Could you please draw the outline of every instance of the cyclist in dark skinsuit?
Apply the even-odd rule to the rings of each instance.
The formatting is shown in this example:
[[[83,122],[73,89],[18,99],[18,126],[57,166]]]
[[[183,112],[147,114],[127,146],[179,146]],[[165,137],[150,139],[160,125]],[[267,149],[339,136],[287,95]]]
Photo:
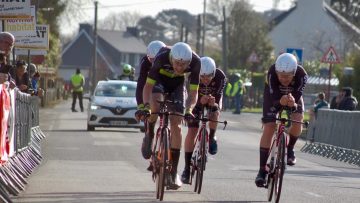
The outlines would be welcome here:
[[[292,112],[290,116],[291,119],[299,121],[303,121],[304,107],[302,95],[307,81],[307,74],[303,67],[297,64],[296,56],[288,53],[284,53],[277,58],[276,63],[271,66],[268,72],[265,84],[264,92],[263,115],[262,121],[263,123],[263,133],[260,142],[260,168],[257,176],[255,182],[258,187],[263,187],[266,183],[266,177],[267,173],[266,168],[266,163],[268,156],[272,138],[275,132],[276,126],[276,116],[280,109],[284,106],[288,107]],[[302,125],[297,123],[292,123],[288,131],[289,137],[287,152],[287,165],[294,165],[296,162],[294,151],[294,146],[302,131]]]
[[[148,74],[152,66],[154,61],[157,54],[161,49],[166,47],[166,46],[163,42],[156,40],[151,42],[150,42],[148,46],[147,47],[147,55],[142,58],[140,64],[140,70],[139,77],[137,82],[136,95],[136,100],[138,105],[138,109],[135,114],[135,116],[139,121],[141,118],[141,113],[144,107],[143,98],[143,89],[145,85]],[[142,154],[145,159],[149,159],[151,154],[151,148],[150,146],[150,151],[146,152],[144,147],[142,147]],[[149,126],[150,128],[154,129],[154,126]],[[152,131],[149,132],[153,132],[153,130]],[[149,135],[152,136],[154,135]]]
[[[212,120],[218,120],[220,115],[220,111],[222,108],[222,104],[223,92],[226,82],[226,77],[222,70],[216,68],[215,62],[212,58],[208,57],[201,57],[200,84],[198,92],[199,97],[196,105],[192,112],[195,116],[199,118],[201,113],[202,105],[206,105],[209,110],[208,118]],[[181,179],[184,184],[189,184],[191,159],[194,148],[194,140],[199,128],[199,121],[193,120],[188,123],[188,132],[185,141],[185,167]],[[209,122],[210,133],[209,134],[209,153],[213,155],[217,153],[217,144],[215,136],[215,132],[217,127],[217,122]]]
[[[144,106],[143,115],[149,116],[151,112],[158,112],[159,108],[159,104],[156,101],[163,97],[163,93],[169,93],[171,98],[181,102],[168,107],[171,112],[183,113],[185,108],[185,119],[190,120],[194,118],[192,110],[196,104],[197,100],[199,84],[200,60],[199,56],[195,54],[187,43],[179,42],[169,49],[164,49],[159,52],[156,57],[153,66],[150,71],[143,90],[143,98]],[[170,189],[178,189],[182,184],[178,175],[177,174],[177,167],[179,159],[181,146],[181,125],[182,117],[176,116],[170,116],[171,146],[171,152],[172,164]],[[185,73],[189,73],[190,90],[185,101],[185,86],[184,88]],[[148,119],[148,123],[155,123],[157,116],[151,115]],[[148,141],[152,144],[152,139]],[[146,146],[151,146],[151,144],[146,144]]]

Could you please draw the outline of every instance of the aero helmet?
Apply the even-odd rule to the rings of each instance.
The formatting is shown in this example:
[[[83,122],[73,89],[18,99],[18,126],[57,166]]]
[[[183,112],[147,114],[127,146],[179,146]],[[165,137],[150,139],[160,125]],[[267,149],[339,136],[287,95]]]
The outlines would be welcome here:
[[[210,76],[214,77],[215,76],[216,66],[215,62],[212,58],[208,57],[201,57],[200,59],[201,63],[200,76]]]
[[[297,69],[297,61],[296,57],[292,54],[288,53],[284,53],[279,56],[278,57],[275,64],[275,69],[276,71],[282,73],[291,73],[295,75],[295,73]]]
[[[161,48],[166,46],[163,42],[156,40],[151,42],[150,42],[148,46],[147,47],[147,56],[150,58],[155,58],[156,54],[158,53]]]
[[[181,42],[177,42],[179,43],[174,44],[171,49],[170,54],[171,58],[177,60],[186,62],[190,62],[192,58],[192,52],[191,48],[188,44]]]

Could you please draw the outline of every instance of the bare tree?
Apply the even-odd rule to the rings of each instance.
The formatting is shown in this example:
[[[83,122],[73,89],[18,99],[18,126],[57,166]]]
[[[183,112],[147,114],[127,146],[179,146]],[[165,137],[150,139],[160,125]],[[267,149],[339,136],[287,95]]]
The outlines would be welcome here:
[[[115,13],[111,13],[104,19],[99,22],[99,29],[114,30],[126,30],[126,27],[133,27],[137,25],[142,16],[141,15],[139,12],[135,12],[125,11],[123,12]]]

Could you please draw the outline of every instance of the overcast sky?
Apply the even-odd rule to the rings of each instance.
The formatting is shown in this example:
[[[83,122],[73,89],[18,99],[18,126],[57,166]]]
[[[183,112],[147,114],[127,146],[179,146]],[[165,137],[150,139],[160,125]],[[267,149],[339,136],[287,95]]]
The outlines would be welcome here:
[[[193,14],[198,14],[203,12],[203,6],[204,0],[120,0],[98,0],[98,19],[102,19],[106,17],[109,13],[117,13],[123,11],[136,11],[143,15],[149,15],[153,16],[162,10],[174,8],[186,10]],[[72,22],[69,30],[68,25],[63,25],[67,28],[61,29],[65,35],[71,33],[78,29],[78,23],[87,21],[90,19],[94,19],[94,7],[93,3],[88,5],[84,5],[84,16],[83,20],[77,21]],[[271,0],[248,0],[253,6],[256,11],[263,11],[271,9],[273,1]],[[279,6],[279,9],[287,9],[290,5],[290,1],[286,0],[282,0]]]

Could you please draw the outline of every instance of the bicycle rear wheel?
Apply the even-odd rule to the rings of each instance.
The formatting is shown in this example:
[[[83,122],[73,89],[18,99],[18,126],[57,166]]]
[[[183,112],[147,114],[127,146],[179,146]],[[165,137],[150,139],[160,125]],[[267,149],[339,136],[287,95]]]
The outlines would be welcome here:
[[[200,155],[199,166],[197,169],[197,180],[196,182],[198,183],[197,187],[197,191],[194,192],[197,192],[199,195],[201,192],[203,180],[203,177],[205,169],[206,163],[206,129],[203,129],[202,134],[201,140]]]
[[[278,149],[276,168],[274,176],[275,180],[274,179],[275,188],[274,186],[275,192],[275,202],[278,203],[280,200],[281,192],[282,188],[283,178],[285,170],[285,164],[286,166],[285,159],[285,153],[286,141],[286,137],[284,133],[280,136],[279,148]]]

